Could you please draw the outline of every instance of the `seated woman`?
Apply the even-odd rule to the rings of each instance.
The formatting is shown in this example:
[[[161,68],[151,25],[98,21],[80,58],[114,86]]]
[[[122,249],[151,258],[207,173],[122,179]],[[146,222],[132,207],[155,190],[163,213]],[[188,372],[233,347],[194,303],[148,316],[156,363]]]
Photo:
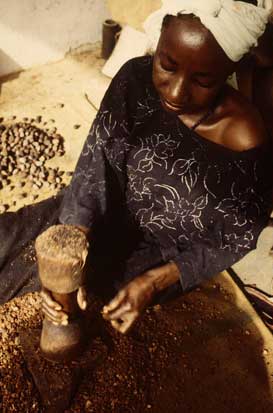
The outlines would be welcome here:
[[[181,1],[169,2],[147,22],[147,27],[159,42],[154,57],[141,57],[127,62],[111,83],[87,138],[70,185],[64,196],[58,222],[80,227],[90,238],[90,271],[89,290],[94,292],[116,294],[103,311],[104,315],[119,332],[126,333],[143,310],[158,293],[165,298],[173,291],[185,292],[230,266],[255,247],[258,236],[267,223],[272,191],[272,163],[270,145],[263,123],[256,109],[237,91],[226,85],[226,78],[236,70],[236,63],[254,45],[265,29],[269,13],[265,9],[241,3],[235,7],[233,0],[211,1]],[[45,316],[57,323],[67,323],[67,315],[57,308],[48,290],[42,293]],[[85,308],[84,290],[80,288],[78,296],[80,307]],[[241,42],[236,41],[237,31],[238,27],[244,34]],[[161,34],[159,30],[164,16]]]

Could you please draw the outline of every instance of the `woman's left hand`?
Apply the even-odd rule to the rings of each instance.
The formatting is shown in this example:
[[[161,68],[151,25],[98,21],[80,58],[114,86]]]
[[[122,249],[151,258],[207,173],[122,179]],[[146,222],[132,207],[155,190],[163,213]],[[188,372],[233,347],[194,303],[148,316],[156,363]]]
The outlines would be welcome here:
[[[130,329],[139,316],[142,311],[151,301],[156,291],[152,278],[145,274],[139,276],[122,288],[109,304],[103,307],[102,315],[105,319],[110,321],[113,327],[118,331],[124,334]]]

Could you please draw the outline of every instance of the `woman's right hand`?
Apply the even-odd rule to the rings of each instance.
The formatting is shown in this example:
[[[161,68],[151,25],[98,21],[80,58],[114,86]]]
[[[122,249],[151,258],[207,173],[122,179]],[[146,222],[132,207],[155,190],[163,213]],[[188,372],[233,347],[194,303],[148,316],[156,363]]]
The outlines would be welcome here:
[[[40,293],[42,300],[42,311],[45,317],[55,325],[68,325],[69,320],[66,312],[62,310],[62,306],[57,302],[53,298],[51,292],[47,289],[43,287]],[[85,310],[87,306],[86,295],[86,289],[83,287],[79,287],[77,294],[77,301],[79,306],[81,310]]]

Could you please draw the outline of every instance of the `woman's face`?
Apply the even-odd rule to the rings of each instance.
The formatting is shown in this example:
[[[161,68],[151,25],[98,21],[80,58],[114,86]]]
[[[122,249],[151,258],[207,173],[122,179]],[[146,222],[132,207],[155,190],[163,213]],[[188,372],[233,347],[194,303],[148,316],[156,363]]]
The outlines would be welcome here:
[[[184,18],[172,17],[170,23],[167,27],[163,28],[156,52],[154,57],[153,72],[153,81],[156,89],[159,95],[163,106],[166,110],[179,114],[191,114],[198,113],[210,108],[220,90],[223,86],[228,75],[234,71],[234,64],[225,54],[212,35],[201,23],[198,19],[188,17]]]

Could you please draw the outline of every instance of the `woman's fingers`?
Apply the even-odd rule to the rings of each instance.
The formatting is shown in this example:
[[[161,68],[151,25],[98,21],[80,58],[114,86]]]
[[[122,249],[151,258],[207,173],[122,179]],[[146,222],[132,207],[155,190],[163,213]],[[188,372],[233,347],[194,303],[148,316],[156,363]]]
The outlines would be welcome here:
[[[126,302],[122,304],[114,310],[105,314],[105,317],[110,320],[115,320],[119,319],[128,312],[132,310],[132,307],[130,302],[126,301]]]
[[[44,288],[40,291],[40,295],[44,303],[46,303],[47,306],[56,310],[56,311],[60,311],[62,308],[62,306],[60,304],[53,300],[52,296],[51,295],[50,291]]]
[[[68,315],[62,310],[62,306],[53,299],[50,291],[44,288],[40,293],[42,300],[42,310],[46,318],[53,322],[56,325],[68,325]],[[86,300],[87,293],[85,287],[79,287],[77,294],[77,300],[79,307],[83,310],[85,310],[87,306],[87,298]]]
[[[102,311],[103,315],[106,315],[113,311],[120,306],[122,302],[125,298],[127,294],[125,290],[123,289],[115,296],[113,300],[111,300],[109,304],[104,306]]]
[[[54,318],[57,320],[55,321],[61,321],[68,318],[68,315],[63,311],[57,311],[51,307],[49,307],[46,303],[42,302],[42,310],[44,314],[49,315]]]
[[[42,311],[45,317],[46,318],[51,321],[56,325],[67,325],[68,323],[68,316],[67,314],[63,312],[60,314],[57,312],[47,307],[42,304]]]
[[[42,300],[42,311],[46,318],[52,322],[56,325],[67,325],[68,323],[68,316],[64,311],[60,311],[62,310],[62,306],[58,303],[54,301],[49,290],[43,288],[41,292],[40,293]]]
[[[138,318],[139,314],[137,311],[130,311],[132,312],[128,312],[122,317],[118,320],[112,320],[110,321],[112,326],[119,332],[123,334],[127,333],[133,325],[137,318]]]
[[[128,313],[123,321],[120,326],[119,332],[123,334],[126,334],[131,328],[135,322],[139,315],[137,312],[130,312],[132,313]]]
[[[58,320],[54,317],[47,313],[48,314],[44,314],[46,319],[50,321],[55,325],[58,326],[56,325],[61,325],[65,326],[68,325],[68,319],[59,320],[58,318]]]
[[[112,326],[118,331],[124,334],[124,333],[128,332],[131,327],[138,317],[143,308],[147,305],[150,299],[150,284],[143,281],[147,280],[142,277],[138,277],[132,281],[120,291],[108,305],[104,306],[102,313],[104,318],[110,321]]]
[[[80,287],[79,288],[77,294],[77,301],[79,306],[81,310],[85,310],[87,307],[87,294],[86,290],[84,286]]]
[[[116,320],[112,320],[111,323],[112,327],[117,331],[121,331],[119,330],[120,328],[120,322],[119,322]]]
[[[102,314],[105,319],[109,320],[114,329],[124,334],[129,330],[137,318],[139,314],[136,310],[132,310],[132,305],[128,299],[127,289],[124,289],[120,291],[108,305],[104,306]]]

